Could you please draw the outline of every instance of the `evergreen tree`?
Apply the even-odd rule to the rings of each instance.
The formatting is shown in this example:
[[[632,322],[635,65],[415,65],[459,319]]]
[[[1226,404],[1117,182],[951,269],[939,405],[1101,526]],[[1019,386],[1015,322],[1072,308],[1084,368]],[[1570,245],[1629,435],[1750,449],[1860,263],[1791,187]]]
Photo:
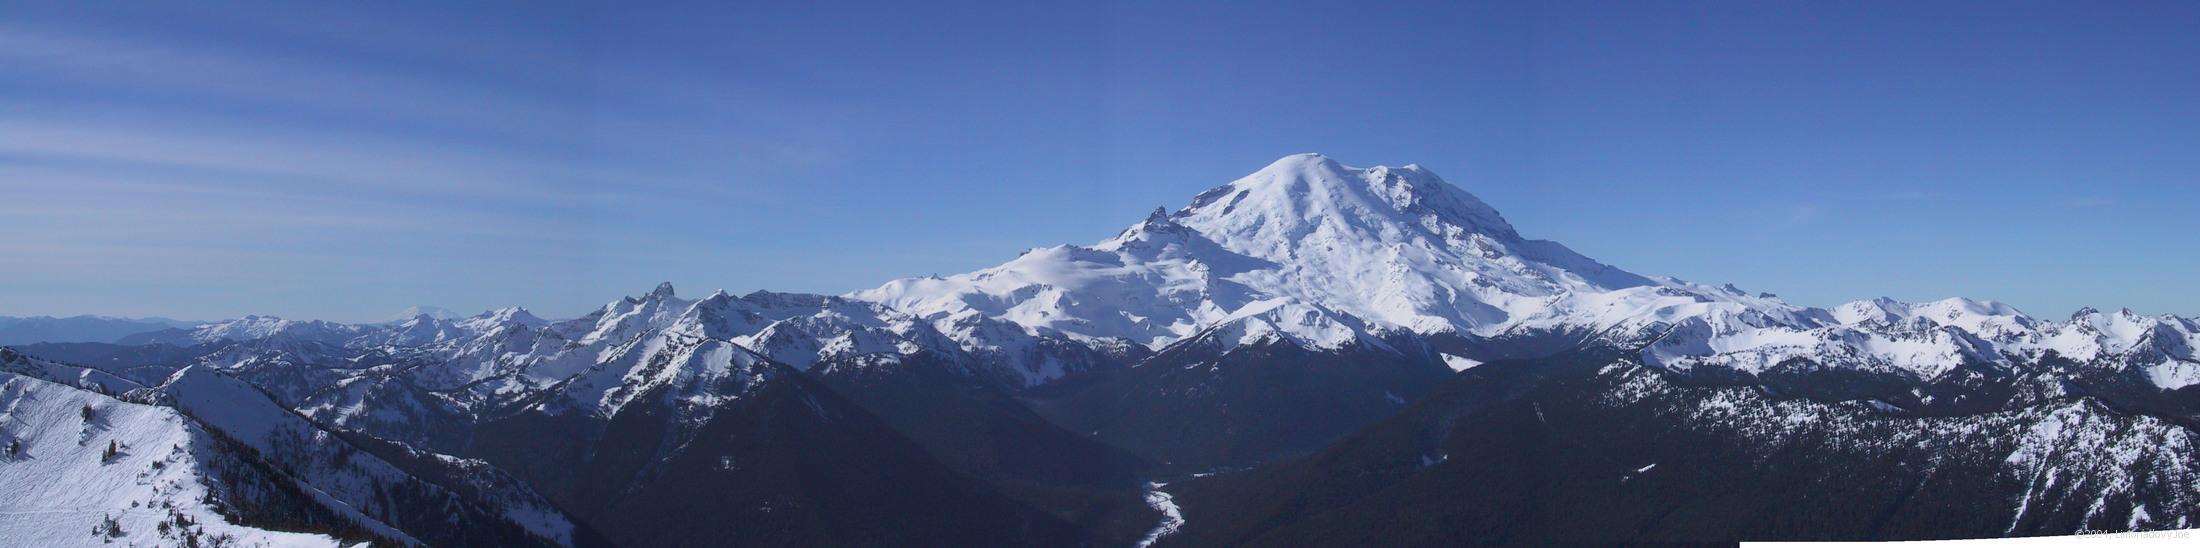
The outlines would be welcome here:
[[[84,404],[80,410],[80,415],[84,421],[88,422],[92,421],[94,414],[93,408],[88,404]]]
[[[118,452],[118,446],[116,441],[110,439],[110,444],[104,452],[102,461],[110,461],[114,459]]]
[[[93,532],[95,536],[103,536],[109,539],[118,538],[126,536],[126,532],[120,525],[118,520],[113,515],[104,515],[102,523],[94,528]]]

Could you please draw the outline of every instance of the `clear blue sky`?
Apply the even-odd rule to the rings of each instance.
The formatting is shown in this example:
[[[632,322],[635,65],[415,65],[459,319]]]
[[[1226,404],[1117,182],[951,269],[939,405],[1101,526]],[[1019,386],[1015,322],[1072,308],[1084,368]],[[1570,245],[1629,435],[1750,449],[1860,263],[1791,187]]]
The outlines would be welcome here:
[[[1529,236],[1556,240],[1624,269],[1768,291],[1814,306],[1883,295],[1915,301],[1957,295],[2004,300],[2036,315],[2059,317],[2082,305],[2200,315],[2200,2],[1440,2],[1379,8],[1343,3],[876,3],[748,2],[677,5],[441,2],[103,3],[0,3],[0,293],[0,315],[83,313],[215,318],[251,313],[375,321],[415,303],[469,311],[515,304],[567,316],[669,279],[693,295],[713,289],[845,292],[904,276],[960,272],[997,264],[1032,246],[1091,242],[1291,152],[1321,151],[1352,165],[1422,163],[1494,204]]]

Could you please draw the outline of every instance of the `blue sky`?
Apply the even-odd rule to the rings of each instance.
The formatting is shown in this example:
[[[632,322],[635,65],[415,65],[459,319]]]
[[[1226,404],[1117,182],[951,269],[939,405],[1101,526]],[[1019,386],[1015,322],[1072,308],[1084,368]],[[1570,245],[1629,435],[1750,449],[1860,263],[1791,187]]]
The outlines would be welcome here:
[[[254,313],[374,321],[415,303],[469,311],[515,304],[567,316],[669,279],[691,294],[714,289],[843,292],[906,276],[967,271],[1000,263],[1027,247],[1093,241],[1292,152],[1321,151],[1352,165],[1422,163],[1495,205],[1529,236],[1556,240],[1623,269],[1762,290],[1813,306],[1884,295],[1912,301],[1958,295],[2004,300],[2038,316],[2062,316],[2081,305],[2200,315],[2200,255],[2193,254],[2200,187],[2200,3],[1858,2],[1441,2],[1371,7],[1343,3],[729,3],[634,5],[539,3],[0,3],[0,271],[0,315],[97,313],[207,319]]]

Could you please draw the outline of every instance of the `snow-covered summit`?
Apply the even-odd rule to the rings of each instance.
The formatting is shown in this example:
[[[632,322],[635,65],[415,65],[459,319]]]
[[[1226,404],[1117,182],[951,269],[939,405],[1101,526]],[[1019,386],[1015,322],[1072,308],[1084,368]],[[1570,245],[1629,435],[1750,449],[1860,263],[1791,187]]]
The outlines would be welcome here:
[[[1610,322],[1609,313],[1673,304],[1735,300],[1721,293],[1644,277],[1596,262],[1553,242],[1526,239],[1489,204],[1418,166],[1356,168],[1314,153],[1287,156],[1248,176],[1197,195],[1189,205],[1172,213],[1159,212],[1096,245],[1035,249],[1001,266],[944,278],[909,278],[850,296],[876,301],[939,323],[976,316],[1007,322],[1033,335],[1060,335],[1087,341],[1126,340],[1155,349],[1229,322],[1252,321],[1264,324],[1246,332],[1329,348],[1392,332],[1498,335],[1518,326]],[[1631,299],[1577,299],[1626,291]]]
[[[425,305],[416,305],[407,308],[387,318],[386,323],[394,323],[403,322],[421,317],[446,320],[459,319],[459,315],[451,310],[441,307]]]
[[[458,320],[457,324],[460,328],[475,332],[481,332],[509,325],[540,327],[550,322],[536,316],[524,307],[508,307],[482,313],[475,316]]]
[[[2136,366],[2144,365],[2162,369],[2182,368],[2200,371],[2200,358],[2195,349],[2200,347],[2200,321],[2169,315],[2151,316],[2134,313],[2127,309],[2109,313],[2086,311],[2067,322],[2044,325],[2010,345],[2013,351],[2036,356],[2052,353],[2063,358],[2081,361],[2109,359]],[[2200,383],[2200,375],[2190,379],[2172,388]]]
[[[277,338],[338,344],[368,331],[368,327],[317,320],[289,320],[277,317],[252,315],[241,318],[202,325],[192,330],[190,338],[200,342],[248,341]]]
[[[1921,321],[1934,325],[1956,327],[1990,340],[2006,341],[2037,329],[2044,323],[2000,302],[1955,298],[1922,303],[1906,303],[1882,296],[1876,299],[1846,303],[1834,308],[1831,312],[1839,323],[1847,325],[1866,325],[1889,326],[1906,322]]]
[[[1243,178],[1197,195],[1189,206],[1171,216],[1231,248],[1254,256],[1274,257],[1289,250],[1292,238],[1324,233],[1333,237],[1387,241],[1458,238],[1471,233],[1507,240],[1521,239],[1515,229],[1492,207],[1419,166],[1355,168],[1345,166],[1325,156],[1311,153],[1287,156]]]

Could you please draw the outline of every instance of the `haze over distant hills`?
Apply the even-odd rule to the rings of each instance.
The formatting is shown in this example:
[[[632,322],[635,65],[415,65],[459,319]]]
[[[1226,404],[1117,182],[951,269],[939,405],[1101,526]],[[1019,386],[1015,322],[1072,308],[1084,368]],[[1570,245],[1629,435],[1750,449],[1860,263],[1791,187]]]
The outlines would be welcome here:
[[[120,318],[87,315],[61,318],[45,316],[21,317],[0,316],[0,344],[27,344],[45,342],[114,342],[130,335],[166,329],[194,327],[200,323],[162,318]]]

